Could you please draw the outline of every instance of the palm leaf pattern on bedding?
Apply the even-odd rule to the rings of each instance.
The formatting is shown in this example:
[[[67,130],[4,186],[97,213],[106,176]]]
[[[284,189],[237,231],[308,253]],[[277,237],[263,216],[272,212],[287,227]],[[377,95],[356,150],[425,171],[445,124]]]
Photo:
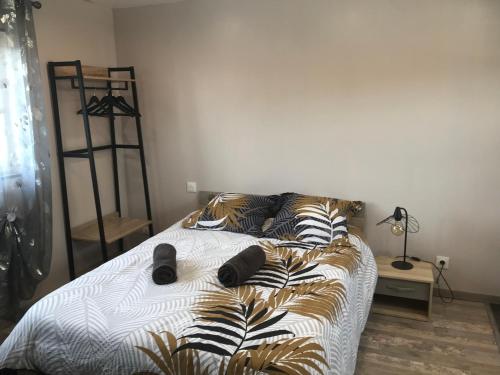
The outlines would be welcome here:
[[[309,202],[309,197],[296,199],[296,216],[302,220],[294,226],[298,231],[297,236],[297,240],[305,242],[311,242],[325,246],[345,237],[347,233],[347,225],[346,216],[342,216],[338,206],[329,199],[325,198],[318,201]]]
[[[255,374],[259,372],[299,375],[309,373],[311,368],[323,375],[322,365],[328,367],[322,346],[312,341],[314,337],[296,337],[295,333],[287,327],[279,326],[279,322],[288,314],[295,314],[321,322],[325,320],[331,323],[335,323],[346,303],[346,290],[339,280],[325,278],[316,268],[321,264],[342,269],[350,274],[355,273],[362,260],[359,251],[351,246],[341,246],[331,245],[325,248],[302,251],[268,242],[259,243],[266,252],[267,263],[247,284],[234,288],[226,288],[212,283],[213,289],[204,291],[191,310],[195,316],[195,323],[183,332],[178,345],[173,343],[173,335],[167,333],[168,351],[159,334],[154,336],[155,341],[165,360],[161,362],[159,356],[147,348],[139,347],[164,373],[169,374],[171,366],[165,366],[169,358],[175,358],[183,353],[194,360],[193,368],[198,368],[200,372],[198,352],[208,352],[220,357],[217,371],[221,374]]]
[[[237,219],[243,216],[239,211],[248,204],[248,200],[247,195],[235,193],[225,193],[216,195],[209,203],[207,206],[207,211],[217,220],[224,220],[224,224],[234,228],[241,227]]]
[[[283,205],[273,221],[271,227],[266,229],[264,233],[264,237],[275,238],[285,241],[287,246],[307,249],[311,249],[316,246],[325,247],[333,243],[339,243],[348,242],[347,220],[354,214],[359,212],[363,206],[361,202],[344,200],[324,197],[310,196],[293,193],[287,193],[282,197]]]
[[[224,230],[228,226],[232,228],[240,228],[239,218],[243,217],[241,210],[246,207],[248,200],[247,196],[243,194],[233,193],[222,193],[215,196],[208,204],[204,210],[198,210],[191,215],[183,222],[183,226],[194,229]]]
[[[295,285],[307,280],[322,278],[323,274],[313,273],[314,269],[320,264],[311,262],[321,255],[319,251],[310,251],[302,254],[298,251],[286,246],[276,246],[269,242],[261,242],[260,245],[266,254],[266,262],[257,273],[246,282],[246,284],[274,288],[282,288]]]
[[[232,356],[241,350],[250,349],[246,344],[253,340],[285,335],[293,337],[293,332],[286,330],[267,331],[265,329],[278,322],[286,315],[289,311],[280,311],[276,308],[271,307],[261,291],[257,291],[254,286],[243,286],[235,288],[225,288],[214,285],[218,289],[206,293],[192,311],[197,315],[196,321],[200,322],[192,327],[197,331],[204,331],[208,333],[188,333],[183,337],[198,339],[203,339],[203,342],[191,342],[178,349],[191,348],[199,349],[226,356]],[[231,339],[223,338],[219,333],[230,335]]]
[[[202,209],[196,211],[183,221],[182,226],[189,229],[210,230],[222,230],[253,235],[258,237],[262,235],[262,226],[267,218],[271,217],[276,209],[279,196],[274,196],[252,195],[236,193],[219,193]]]
[[[310,337],[304,337],[278,341],[270,344],[266,343],[261,344],[256,348],[245,352],[241,352],[231,358],[228,364],[226,374],[244,374],[245,369],[251,369],[253,374],[263,372],[273,374],[289,374],[298,375],[307,374],[308,372],[304,367],[305,364],[322,374],[323,372],[316,362],[319,362],[327,367],[328,365],[320,353],[324,353],[324,349],[317,343],[309,342]]]
[[[348,242],[341,242],[339,243],[334,243],[325,248],[320,249],[324,255],[319,261],[320,264],[327,264],[334,267],[338,267],[347,271],[350,275],[354,274],[359,267],[361,263],[361,254],[357,248],[353,246]]]
[[[315,248],[301,253],[300,250],[295,250],[286,243],[275,245],[264,240],[260,245],[266,254],[266,262],[257,273],[246,282],[247,285],[254,285],[273,288],[283,288],[289,286],[300,285],[305,282],[310,282],[324,276],[313,271],[321,264],[325,264],[346,270],[349,274],[353,274],[361,262],[361,254],[354,246],[334,243],[324,248]]]
[[[136,348],[145,353],[155,364],[162,373],[168,375],[209,375],[210,373],[208,367],[202,368],[198,351],[189,349],[181,352],[176,352],[177,348],[177,339],[171,332],[165,331],[160,334],[165,334],[167,338],[167,343],[162,339],[161,335],[153,332],[148,332],[153,338],[161,354],[162,355],[158,355],[153,351],[147,347],[136,346]],[[134,374],[135,375],[153,375],[158,374],[155,372],[141,371]],[[185,339],[180,339],[180,346],[186,343]]]

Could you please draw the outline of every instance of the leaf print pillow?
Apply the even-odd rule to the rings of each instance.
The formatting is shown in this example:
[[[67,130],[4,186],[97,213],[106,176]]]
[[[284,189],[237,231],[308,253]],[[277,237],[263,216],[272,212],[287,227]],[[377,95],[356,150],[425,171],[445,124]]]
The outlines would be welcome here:
[[[332,198],[303,195],[295,193],[286,193],[281,196],[282,202],[282,206],[273,221],[272,226],[265,231],[263,236],[269,238],[276,238],[281,240],[305,243],[314,246],[325,247],[338,242],[345,243],[348,239],[347,221],[355,214],[362,209],[362,202],[343,200]]]
[[[265,221],[276,213],[280,197],[275,196],[252,195],[236,193],[219,193],[202,209],[196,211],[183,221],[182,225],[184,228],[204,230],[220,230],[248,234],[259,237],[263,236],[262,227]]]

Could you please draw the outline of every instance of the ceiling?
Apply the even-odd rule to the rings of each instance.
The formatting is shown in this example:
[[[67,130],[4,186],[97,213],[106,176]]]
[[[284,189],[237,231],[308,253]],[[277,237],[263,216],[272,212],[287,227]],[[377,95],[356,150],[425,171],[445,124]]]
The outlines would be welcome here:
[[[120,8],[135,7],[158,4],[167,3],[177,2],[183,0],[82,0],[84,1],[101,5],[107,6],[113,8]]]

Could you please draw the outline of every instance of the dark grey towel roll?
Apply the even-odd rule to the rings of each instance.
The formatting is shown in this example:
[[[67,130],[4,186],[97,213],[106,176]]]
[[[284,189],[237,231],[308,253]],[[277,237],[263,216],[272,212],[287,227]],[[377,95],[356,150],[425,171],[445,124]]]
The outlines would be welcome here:
[[[259,245],[253,245],[244,250],[229,260],[220,267],[218,271],[218,280],[226,287],[232,287],[240,285],[252,276],[265,264],[266,258],[265,253]]]
[[[176,269],[176,250],[174,246],[165,243],[165,244],[158,244],[154,250],[153,257],[153,266],[152,277],[154,282],[161,285],[171,283],[177,280]]]

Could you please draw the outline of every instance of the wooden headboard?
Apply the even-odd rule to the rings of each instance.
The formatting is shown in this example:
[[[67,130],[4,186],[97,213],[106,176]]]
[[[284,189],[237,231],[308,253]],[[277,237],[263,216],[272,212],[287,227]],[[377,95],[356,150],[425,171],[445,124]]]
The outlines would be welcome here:
[[[355,216],[351,218],[349,225],[360,228],[362,232],[364,230],[366,215],[365,203],[363,202],[362,206],[362,210],[355,215]],[[219,194],[218,192],[204,191],[198,191],[198,204],[199,208],[205,206],[215,195]]]

